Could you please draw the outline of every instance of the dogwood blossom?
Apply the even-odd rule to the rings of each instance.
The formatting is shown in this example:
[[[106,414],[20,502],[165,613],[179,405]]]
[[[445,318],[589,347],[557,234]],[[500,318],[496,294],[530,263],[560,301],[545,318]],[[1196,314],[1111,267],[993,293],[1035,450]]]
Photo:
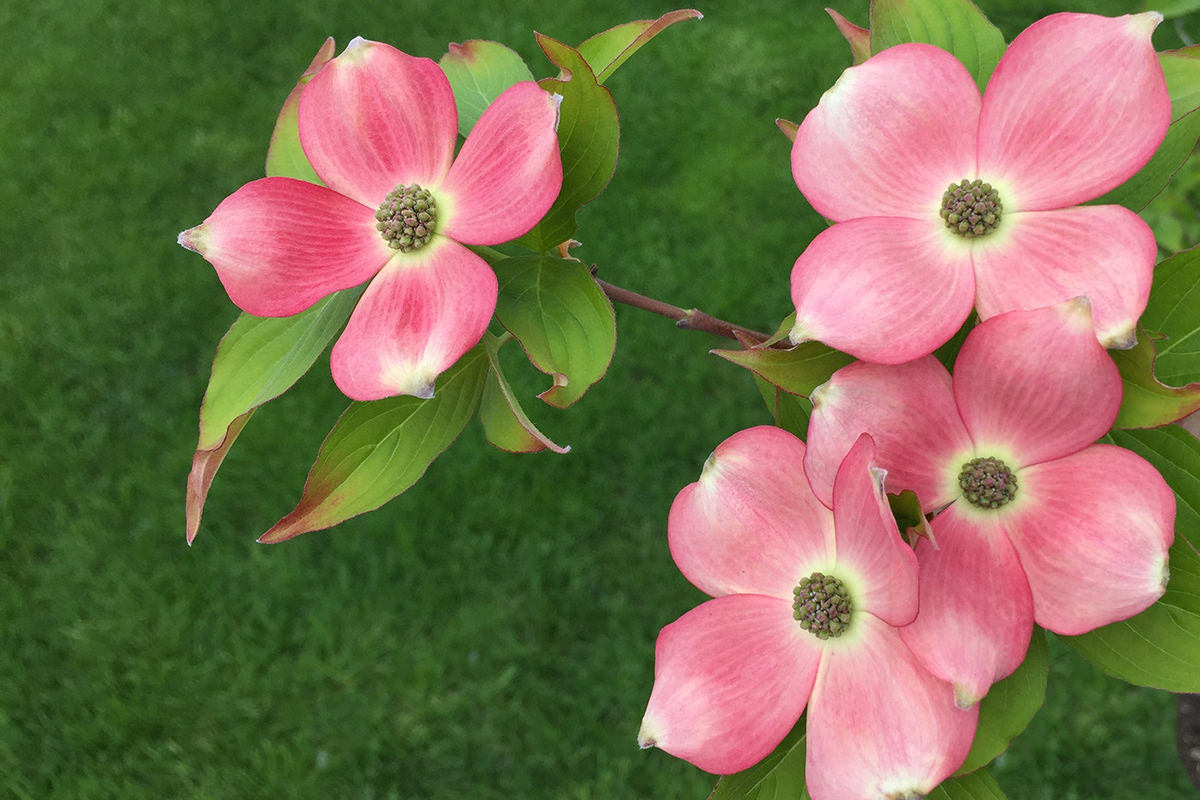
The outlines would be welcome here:
[[[920,614],[900,635],[931,672],[954,684],[960,705],[972,705],[1023,661],[1034,622],[1056,633],[1075,635],[1136,614],[1162,596],[1167,582],[1167,552],[1174,538],[1175,496],[1157,470],[1134,452],[1095,441],[1111,428],[1122,399],[1121,375],[1095,337],[1088,302],[1081,297],[1052,307],[1001,314],[972,329],[959,354],[952,377],[932,355],[903,365],[850,364],[814,392],[805,466],[819,498],[831,498],[838,464],[862,433],[872,435],[893,490],[914,489],[931,520],[932,539],[921,539],[914,548],[920,565]]]
[[[1170,100],[1150,36],[1162,16],[1151,12],[1117,18],[1063,12],[1041,19],[1017,36],[1002,57],[982,96],[967,69],[947,51],[916,42],[890,48],[847,70],[799,126],[792,151],[792,172],[798,187],[818,212],[835,223],[812,241],[793,267],[790,292],[797,311],[792,341],[815,339],[871,362],[897,364],[928,354],[954,334],[975,307],[983,320],[1008,310],[1037,308],[1082,295],[1091,298],[1097,337],[1107,346],[1132,347],[1135,323],[1147,302],[1157,247],[1150,228],[1134,212],[1117,205],[1080,205],[1125,182],[1149,160],[1163,139],[1170,120]]]
[[[917,564],[913,553],[900,538],[882,488],[883,472],[873,466],[874,444],[865,435],[849,451],[837,472],[831,509],[817,499],[802,469],[806,445],[780,428],[757,427],[734,434],[714,451],[698,480],[678,493],[667,522],[671,554],[685,577],[713,597],[662,630],[656,646],[655,682],[638,738],[643,747],[656,746],[714,773],[731,773],[749,767],[770,753],[807,709],[806,780],[813,800],[847,800],[924,795],[962,764],[974,734],[978,711],[956,709],[951,686],[927,673],[893,627],[911,622],[917,611]]]
[[[345,395],[361,401],[401,394],[432,397],[436,377],[479,341],[494,312],[498,281],[486,262],[463,245],[495,245],[525,234],[544,216],[559,192],[563,176],[556,134],[557,100],[530,80],[510,86],[482,114],[456,157],[457,111],[450,83],[434,61],[408,55],[388,45],[357,38],[312,77],[300,94],[298,120],[300,144],[323,185],[275,176],[250,182],[225,199],[202,224],[180,234],[179,242],[212,262],[231,300],[248,314],[283,317],[301,312],[326,295],[370,281],[330,355],[333,378]]]

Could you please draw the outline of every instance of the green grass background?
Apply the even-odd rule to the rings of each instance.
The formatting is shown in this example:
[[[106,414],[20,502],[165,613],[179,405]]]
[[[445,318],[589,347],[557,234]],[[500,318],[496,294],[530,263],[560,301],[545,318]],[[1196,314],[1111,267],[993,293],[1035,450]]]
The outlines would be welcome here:
[[[550,73],[531,36],[534,28],[571,44],[614,24],[670,10],[651,2],[351,2],[289,4],[9,0],[0,11],[0,518],[0,798],[704,798],[713,779],[661,752],[639,752],[634,739],[652,680],[654,638],[660,628],[703,599],[677,572],[666,549],[665,520],[670,501],[724,436],[768,419],[746,373],[705,353],[721,343],[634,310],[618,307],[619,345],[609,376],[568,413],[526,402],[549,435],[574,447],[570,455],[510,456],[487,447],[475,422],[414,489],[375,514],[275,547],[253,539],[293,506],[320,441],[343,407],[323,359],[293,392],[256,415],[218,477],[196,546],[184,545],[183,486],[196,436],[196,416],[216,342],[237,314],[204,260],[175,246],[176,232],[200,222],[225,195],[259,175],[277,107],[324,38],[366,35],[436,59],[450,40],[495,38],[517,49],[541,76]],[[766,330],[788,311],[787,273],[820,224],[794,186],[776,116],[799,120],[848,63],[848,52],[817,2],[721,2],[655,40],[610,80],[623,116],[622,161],[607,193],[581,215],[580,254],[612,282]],[[1194,797],[1174,754],[1172,697],[1109,680],[1055,642],[1047,705],[994,770],[1012,799]],[[1036,1],[981,3],[1009,37],[1051,8]],[[1064,7],[1118,13],[1131,3],[1071,1]],[[866,0],[848,0],[840,10],[865,23]],[[1179,43],[1168,23],[1157,35],[1160,48]],[[532,395],[543,378],[529,373],[517,382]]]

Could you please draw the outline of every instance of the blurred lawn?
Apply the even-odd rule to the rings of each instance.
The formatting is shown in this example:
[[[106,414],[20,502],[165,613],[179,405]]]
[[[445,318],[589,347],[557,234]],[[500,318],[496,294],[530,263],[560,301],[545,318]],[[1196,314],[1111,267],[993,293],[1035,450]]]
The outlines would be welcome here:
[[[634,739],[651,684],[656,631],[702,599],[671,564],[663,534],[670,501],[724,436],[767,419],[747,376],[705,352],[719,343],[619,307],[620,346],[609,377],[567,414],[526,403],[550,436],[574,446],[570,456],[511,457],[488,448],[475,424],[408,495],[336,530],[265,548],[253,539],[293,505],[320,441],[343,407],[323,360],[295,391],[255,416],[220,475],[195,548],[184,545],[182,490],[196,436],[196,414],[216,342],[236,315],[209,266],[175,245],[175,233],[202,220],[225,195],[261,173],[266,140],[280,103],[325,36],[368,35],[436,59],[449,41],[491,37],[515,47],[541,76],[549,72],[530,30],[573,43],[614,24],[670,9],[642,2],[323,2],[300,6],[167,0],[139,11],[114,0],[10,2],[0,8],[6,68],[0,74],[0,264],[0,448],[0,795],[21,798],[703,798],[712,779],[660,752],[639,752]],[[820,225],[793,185],[776,116],[799,120],[848,63],[848,53],[816,1],[758,2],[703,7],[704,21],[679,24],[625,65],[610,82],[623,116],[622,162],[607,194],[581,215],[580,251],[612,282],[767,330],[788,311],[787,270]],[[1056,642],[1047,706],[996,769],[1012,799],[1194,797],[1174,755],[1172,698],[1107,679]],[[1036,1],[983,3],[1009,37],[1049,9]],[[1077,1],[1067,7],[1117,13],[1133,3]],[[850,0],[840,10],[865,23],[867,0]],[[1177,45],[1167,25],[1158,44]]]

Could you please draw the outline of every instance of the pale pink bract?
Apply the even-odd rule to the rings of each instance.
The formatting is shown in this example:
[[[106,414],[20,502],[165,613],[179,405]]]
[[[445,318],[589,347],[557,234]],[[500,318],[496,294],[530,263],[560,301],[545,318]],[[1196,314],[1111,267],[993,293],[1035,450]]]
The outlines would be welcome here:
[[[766,426],[740,431],[719,445],[707,462],[699,481],[682,489],[672,506],[668,524],[670,550],[682,573],[696,586],[714,597],[663,629],[657,641],[654,685],[638,738],[643,747],[655,746],[711,772],[727,774],[747,768],[768,755],[807,710],[806,779],[813,800],[855,800],[925,794],[960,766],[973,740],[978,711],[956,709],[951,686],[929,675],[892,627],[909,623],[917,612],[915,556],[900,538],[882,489],[883,472],[873,467],[874,445],[864,435],[839,465],[831,509],[817,499],[802,470],[806,445],[784,430]],[[793,617],[793,588],[816,572],[839,579],[849,591],[853,606],[849,627],[840,635],[821,640]]]
[[[495,310],[498,280],[486,262],[463,245],[495,245],[528,232],[549,209],[561,188],[562,172],[557,139],[558,100],[530,80],[510,86],[483,113],[455,157],[459,118],[449,81],[434,61],[408,55],[388,45],[355,38],[342,54],[319,69],[300,93],[298,120],[301,147],[324,186],[276,176],[250,182],[223,201],[204,223],[180,234],[179,243],[202,254],[215,268],[232,301],[248,314],[285,317],[301,312],[328,294],[370,281],[331,353],[332,374],[338,387],[353,400],[373,400],[399,394],[431,397],[436,377],[479,341]],[[438,209],[431,238],[425,246],[409,252],[391,248],[377,229],[376,211],[396,186],[417,184],[432,195]]]
[[[1114,363],[1096,339],[1087,301],[1080,298],[1042,309],[1007,312],[982,323],[969,334],[956,361],[953,378],[932,355],[900,365],[850,364],[814,392],[805,464],[818,497],[830,498],[841,457],[864,432],[876,441],[879,465],[888,471],[891,490],[915,490],[925,513],[938,512],[930,523],[933,539],[920,539],[915,549],[920,566],[920,614],[900,634],[930,671],[954,684],[960,705],[974,704],[1023,661],[1034,623],[1059,634],[1076,635],[1139,613],[1161,597],[1166,587],[1168,550],[1174,538],[1175,495],[1150,463],[1124,448],[1094,442],[1111,428],[1122,399],[1121,378]],[[1015,481],[1012,497],[988,508],[971,502],[960,482],[966,465],[986,457],[1001,460]],[[998,472],[993,482],[1013,483]]]
[[[846,70],[799,127],[791,153],[794,180],[816,211],[836,224],[819,234],[794,264],[790,289],[797,312],[792,341],[815,339],[873,363],[898,364],[926,355],[951,337],[976,307],[982,320],[1009,310],[1041,307],[1083,295],[1091,299],[1097,336],[1106,346],[1131,347],[1135,325],[1147,302],[1157,247],[1149,227],[1134,212],[1117,205],[1079,206],[1128,180],[1152,157],[1170,123],[1170,100],[1150,36],[1161,15],[1151,12],[1118,18],[1062,12],[1042,19],[1017,36],[1001,59],[982,97],[966,68],[949,53],[927,44],[901,44]],[[949,229],[940,214],[944,193],[952,184],[979,178],[997,190],[1002,209],[992,231],[969,239]]]

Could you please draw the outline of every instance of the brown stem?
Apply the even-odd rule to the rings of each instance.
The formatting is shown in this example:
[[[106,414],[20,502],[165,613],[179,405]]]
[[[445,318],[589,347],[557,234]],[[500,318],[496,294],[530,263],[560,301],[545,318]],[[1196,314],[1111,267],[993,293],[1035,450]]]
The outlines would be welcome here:
[[[770,340],[771,335],[747,328],[719,319],[697,309],[684,309],[646,296],[596,278],[594,279],[610,300],[637,308],[675,320],[677,326],[683,329],[703,331],[741,342],[749,340],[758,344]],[[790,343],[785,340],[771,345],[774,347],[790,348]]]

